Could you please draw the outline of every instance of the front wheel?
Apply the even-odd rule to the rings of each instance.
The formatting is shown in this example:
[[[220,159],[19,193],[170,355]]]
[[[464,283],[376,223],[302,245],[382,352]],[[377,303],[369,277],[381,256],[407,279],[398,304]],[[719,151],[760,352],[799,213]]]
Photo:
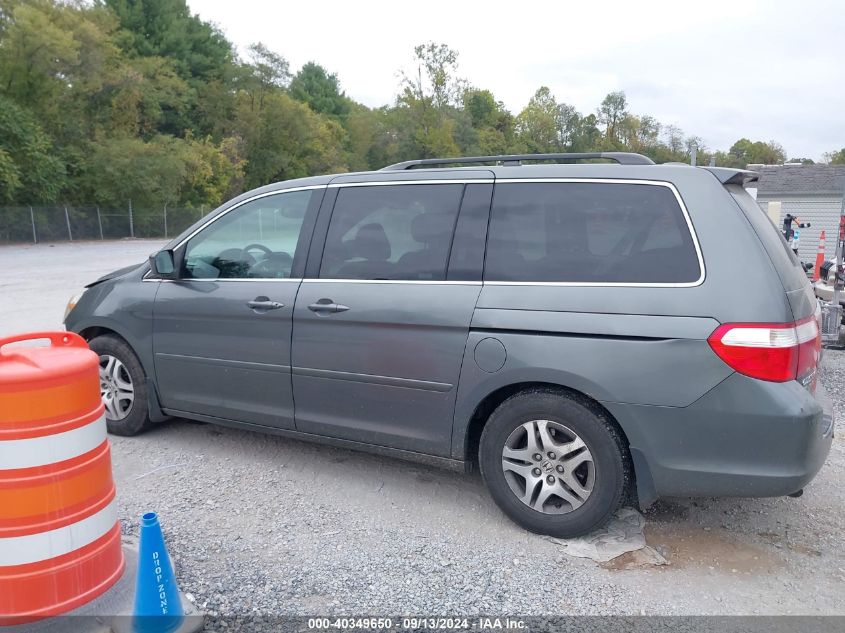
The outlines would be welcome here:
[[[604,525],[620,506],[630,477],[630,468],[619,432],[602,409],[584,397],[548,389],[539,388],[521,392],[505,400],[488,419],[480,440],[479,460],[482,476],[495,502],[514,522],[533,532],[564,538],[579,536]]]
[[[101,335],[89,341],[89,347],[99,355],[100,363],[99,375],[101,397],[104,403],[107,427],[109,432],[116,435],[129,436],[135,435],[149,428],[152,424],[148,416],[147,389],[145,376],[139,360],[134,352],[124,340],[111,335]]]

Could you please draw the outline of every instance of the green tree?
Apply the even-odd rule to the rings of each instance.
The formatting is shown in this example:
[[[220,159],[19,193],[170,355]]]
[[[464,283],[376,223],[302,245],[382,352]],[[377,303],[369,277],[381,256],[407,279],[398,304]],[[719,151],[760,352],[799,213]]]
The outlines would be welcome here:
[[[824,154],[824,159],[828,164],[835,165],[845,165],[845,148],[835,151],[829,152]]]
[[[596,151],[599,140],[596,117],[592,115],[582,116],[573,105],[562,103],[558,103],[548,87],[543,86],[536,91],[527,105],[516,118],[516,136],[521,146],[525,151],[542,153],[547,152],[575,152]]]
[[[570,151],[584,152],[595,151],[599,146],[601,142],[601,132],[598,127],[598,121],[596,115],[592,113],[578,118]]]
[[[583,151],[577,147],[582,142],[587,141],[583,134],[588,131],[584,128],[587,123],[574,106],[560,102],[557,106],[557,112],[556,117],[557,121],[558,141],[561,148],[570,151]]]
[[[55,157],[51,141],[32,116],[7,98],[0,95],[0,200],[7,202],[19,201],[38,203],[53,202],[57,200],[65,182],[65,169],[61,161]]]
[[[189,88],[179,108],[163,110],[164,117],[157,127],[160,132],[181,136],[189,130],[205,132],[211,127],[194,114],[208,109],[202,100],[206,96],[208,84],[228,80],[232,72],[234,57],[232,46],[216,27],[191,14],[184,0],[104,0],[106,6],[117,19],[119,28],[112,40],[129,59],[156,58],[165,59],[174,72]]]
[[[184,0],[0,0],[0,200],[7,202],[67,201],[74,202],[145,206],[214,204],[245,189],[281,179],[354,169],[367,169],[410,158],[533,152],[628,150],[642,152],[658,162],[688,161],[693,143],[703,164],[710,156],[701,139],[645,114],[632,114],[622,91],[608,94],[594,113],[582,114],[574,106],[558,102],[547,87],[540,87],[516,117],[488,90],[470,86],[459,76],[458,52],[444,44],[429,42],[414,47],[415,70],[402,76],[395,103],[374,109],[355,102],[341,90],[339,78],[314,61],[306,64],[292,77],[287,59],[262,44],[251,45],[242,60],[218,29],[191,14]],[[713,153],[719,165],[742,167],[751,162],[780,163],[786,156],[778,143],[741,139],[728,150]],[[826,157],[833,163],[845,162],[844,149]]]
[[[398,96],[394,120],[397,125],[399,155],[404,158],[453,156],[461,152],[455,138],[457,128],[455,109],[466,83],[456,77],[457,63],[457,53],[444,44],[431,43],[415,46],[417,69],[415,77],[402,74],[401,92]]]
[[[104,0],[106,5],[112,10],[119,20],[122,31],[119,42],[123,49],[135,56],[144,57],[163,57],[171,60],[178,74],[184,79],[197,83],[209,80],[222,78],[233,58],[232,46],[216,27],[191,14],[185,0]]]
[[[61,115],[61,106],[65,96],[71,89],[67,87],[80,80],[83,62],[81,35],[89,35],[97,31],[96,27],[87,28],[84,12],[70,7],[63,7],[45,1],[31,3],[15,2],[8,5],[8,16],[0,57],[0,87],[8,97],[30,109],[44,125],[56,125]]]
[[[377,163],[371,163],[371,155],[376,141],[377,113],[370,109],[352,102],[345,123],[345,129],[347,136],[348,164],[351,171],[366,170],[382,166]]]
[[[652,117],[648,115],[639,116],[627,114],[618,125],[620,132],[620,139],[625,148],[631,151],[647,154],[654,151],[659,147],[660,141],[661,125]]]
[[[199,140],[188,138],[182,147],[181,156],[186,167],[186,172],[179,198],[172,201],[192,206],[209,205],[217,205],[241,191],[243,187],[245,160],[242,156],[243,147],[239,138],[231,137],[222,140],[220,144],[215,144],[210,137]]]
[[[780,164],[784,162],[786,157],[783,147],[775,141],[763,142],[761,141],[753,142],[745,138],[742,138],[732,145],[728,152],[729,159],[732,159],[733,166],[744,167],[749,164]]]
[[[528,151],[534,153],[548,153],[560,150],[558,119],[558,105],[549,88],[544,86],[536,91],[527,105],[516,118],[516,131],[518,139],[523,143]]]
[[[244,161],[240,154],[239,140],[229,138],[216,145],[211,139],[182,139],[161,135],[146,141],[136,138],[115,138],[101,141],[91,145],[91,156],[82,177],[86,199],[106,206],[126,206],[130,200],[139,213],[179,204],[193,206],[218,204],[239,191],[242,185]]]
[[[415,75],[409,76],[402,73],[404,91],[409,91],[417,101],[430,100],[433,105],[438,108],[443,108],[449,105],[458,105],[462,95],[467,86],[465,81],[457,77],[458,60],[458,52],[443,44],[429,42],[424,44],[417,45],[414,50],[417,67]]]
[[[263,110],[265,97],[287,87],[291,78],[288,61],[280,55],[272,51],[262,43],[254,43],[248,49],[248,62],[239,64],[234,72],[233,78],[234,86],[239,93],[248,95],[250,106],[253,110],[258,111]]]
[[[604,133],[609,149],[613,149],[617,147],[621,144],[619,129],[621,123],[627,115],[627,99],[624,92],[619,91],[609,93],[603,100],[599,107],[597,112],[599,124],[604,126]]]
[[[474,155],[498,155],[520,150],[515,144],[515,119],[507,110],[502,102],[497,100],[489,90],[472,88],[465,91],[462,99],[463,110],[460,122],[463,129],[462,136],[467,139],[461,145],[462,151]]]
[[[248,56],[250,60],[249,67],[253,78],[265,91],[274,88],[284,88],[289,84],[291,77],[288,61],[282,56],[272,51],[264,44],[259,42],[248,46]]]
[[[350,107],[349,100],[341,90],[338,79],[336,74],[329,74],[326,69],[314,62],[307,62],[293,78],[290,84],[289,91],[292,97],[306,103],[314,112],[334,117],[340,120],[345,120],[349,113]]]
[[[187,169],[182,153],[184,141],[166,136],[159,136],[147,141],[136,138],[105,139],[91,145],[91,157],[82,176],[86,197],[103,205],[125,206],[131,201],[134,207],[141,209],[153,207],[161,209],[165,203],[172,203],[178,200],[187,174]]]
[[[171,117],[181,118],[187,114],[191,98],[190,88],[175,72],[167,60],[159,57],[143,57],[121,64],[110,76],[107,84],[92,99],[99,105],[90,115],[98,130],[111,134],[129,136],[150,136],[170,128],[168,122]]]
[[[307,105],[295,100],[284,92],[276,91],[266,95],[261,109],[256,109],[248,95],[242,95],[236,113],[235,129],[245,144],[244,156],[247,162],[245,186],[251,188],[277,181],[316,174],[345,171],[345,156],[342,148],[344,137],[343,129],[337,122],[315,114]]]

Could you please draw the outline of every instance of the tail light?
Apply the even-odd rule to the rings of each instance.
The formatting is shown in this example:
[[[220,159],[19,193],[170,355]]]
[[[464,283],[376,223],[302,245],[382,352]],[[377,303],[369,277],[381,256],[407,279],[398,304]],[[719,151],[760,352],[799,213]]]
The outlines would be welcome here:
[[[792,323],[775,324],[751,323],[722,324],[710,336],[707,341],[716,354],[735,371],[750,377],[768,381],[779,382],[797,380],[812,390],[815,388],[816,372],[821,350],[820,312],[818,308],[814,316]]]

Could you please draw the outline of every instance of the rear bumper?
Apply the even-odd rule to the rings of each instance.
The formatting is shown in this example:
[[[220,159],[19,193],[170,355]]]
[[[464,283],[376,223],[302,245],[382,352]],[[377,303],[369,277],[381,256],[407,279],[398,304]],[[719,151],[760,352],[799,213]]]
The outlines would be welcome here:
[[[690,406],[679,408],[603,403],[615,416],[628,436],[635,468],[640,502],[646,506],[660,496],[736,496],[751,497],[782,496],[796,492],[808,484],[821,468],[830,450],[835,426],[832,406],[823,386],[819,383],[815,397],[797,383],[769,383],[734,374]]]

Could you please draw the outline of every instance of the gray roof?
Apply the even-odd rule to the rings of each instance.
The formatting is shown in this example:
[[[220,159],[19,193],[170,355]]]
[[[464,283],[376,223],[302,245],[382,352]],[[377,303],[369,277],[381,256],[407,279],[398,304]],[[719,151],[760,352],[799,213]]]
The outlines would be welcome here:
[[[832,194],[841,195],[845,186],[845,165],[787,165],[783,166],[748,166],[759,173],[759,181],[747,184],[750,187],[757,187],[758,195],[777,194]]]

